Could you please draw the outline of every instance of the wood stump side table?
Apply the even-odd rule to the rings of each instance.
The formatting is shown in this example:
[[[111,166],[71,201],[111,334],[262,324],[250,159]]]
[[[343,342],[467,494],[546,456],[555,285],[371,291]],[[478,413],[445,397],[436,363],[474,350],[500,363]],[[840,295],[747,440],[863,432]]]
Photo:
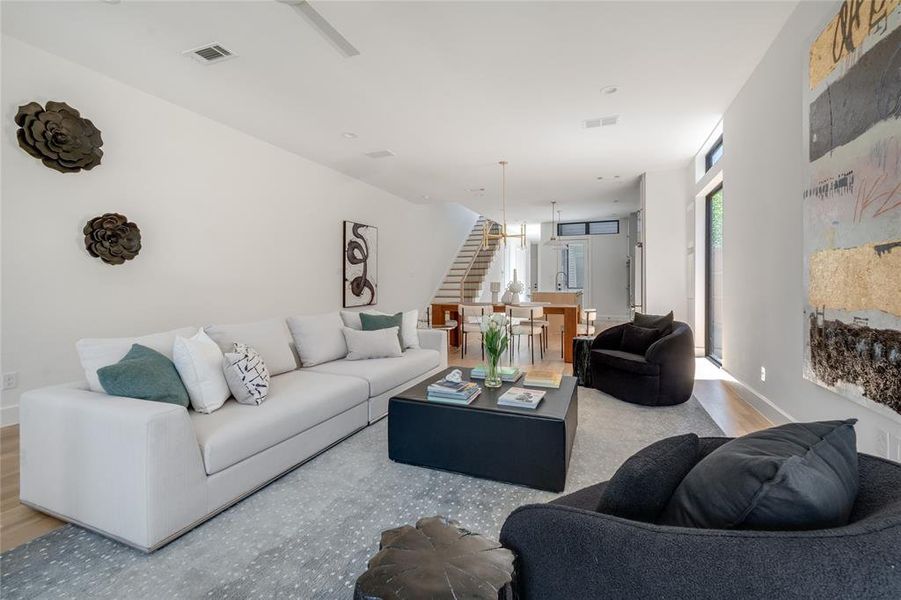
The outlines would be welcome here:
[[[455,521],[437,516],[420,519],[414,527],[408,525],[382,532],[379,552],[369,560],[367,570],[356,581],[353,600],[410,600],[426,598],[436,600],[464,598],[474,600],[513,600],[512,580],[514,571],[514,554],[495,541],[464,529]]]

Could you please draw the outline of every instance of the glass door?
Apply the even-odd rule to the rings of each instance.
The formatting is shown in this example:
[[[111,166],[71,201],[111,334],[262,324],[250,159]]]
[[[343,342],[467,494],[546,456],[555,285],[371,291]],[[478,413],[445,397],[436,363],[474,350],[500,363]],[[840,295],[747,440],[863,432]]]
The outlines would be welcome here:
[[[707,356],[718,364],[722,364],[723,354],[723,188],[721,184],[706,197],[706,329],[705,351]]]

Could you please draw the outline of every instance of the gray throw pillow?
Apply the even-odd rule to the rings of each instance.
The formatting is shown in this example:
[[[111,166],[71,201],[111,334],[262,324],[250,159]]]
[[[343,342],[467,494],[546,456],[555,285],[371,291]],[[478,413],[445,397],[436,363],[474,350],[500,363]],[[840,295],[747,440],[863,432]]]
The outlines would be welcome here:
[[[660,524],[690,527],[722,529],[803,530],[834,527],[846,524],[854,504],[858,488],[858,460],[854,427],[855,419],[843,421],[793,423],[756,432],[726,443],[701,460],[682,481],[660,518]]]
[[[633,455],[616,471],[606,486],[597,507],[597,512],[637,521],[654,523],[666,506],[678,486],[698,461],[699,439],[696,434],[691,433],[663,439],[648,446]]]
[[[190,401],[188,393],[172,361],[156,350],[135,343],[129,351],[119,362],[97,369],[97,376],[106,394],[174,404],[188,408]]]
[[[403,313],[399,312],[393,315],[381,315],[366,313],[360,313],[360,319],[363,331],[369,331],[387,329],[393,327],[398,327],[398,340],[402,350],[408,346],[405,342],[402,332],[403,328]]]

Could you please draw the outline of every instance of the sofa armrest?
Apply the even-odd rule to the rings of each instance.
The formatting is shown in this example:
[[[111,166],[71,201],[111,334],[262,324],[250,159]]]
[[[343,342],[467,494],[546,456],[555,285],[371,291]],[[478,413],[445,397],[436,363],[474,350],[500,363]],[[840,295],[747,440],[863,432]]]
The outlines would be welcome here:
[[[603,349],[612,350],[618,350],[621,345],[622,337],[625,324],[620,324],[606,329],[598,334],[591,343],[591,350]]]
[[[145,550],[151,549],[170,536],[203,517],[206,511],[206,477],[196,436],[186,409],[177,405],[113,396],[89,391],[85,384],[68,384],[29,391],[22,395],[20,405],[20,425],[21,499],[26,503],[99,531]]]
[[[447,349],[448,344],[447,337],[447,332],[443,330],[427,329],[418,329],[418,334],[420,346],[425,349],[437,350],[440,355],[440,364],[442,368],[447,367],[448,360]]]
[[[544,504],[520,507],[507,518],[500,536],[501,543],[517,555],[517,577],[520,599],[566,598],[570,600],[672,598],[710,599],[737,598],[748,600],[781,599],[862,598],[885,600],[899,597],[901,582],[897,572],[901,561],[897,549],[901,526],[898,522],[873,530],[844,528],[801,532],[779,532],[689,529],[646,524],[570,507]]]

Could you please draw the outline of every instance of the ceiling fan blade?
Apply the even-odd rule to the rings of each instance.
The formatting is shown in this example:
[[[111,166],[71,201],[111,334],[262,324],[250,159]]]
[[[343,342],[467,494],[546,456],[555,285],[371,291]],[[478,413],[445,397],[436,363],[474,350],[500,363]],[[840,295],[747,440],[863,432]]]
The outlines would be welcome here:
[[[359,55],[361,53],[320,14],[311,5],[307,0],[277,0],[290,6],[307,20],[314,29],[315,29],[343,55],[348,58]]]

